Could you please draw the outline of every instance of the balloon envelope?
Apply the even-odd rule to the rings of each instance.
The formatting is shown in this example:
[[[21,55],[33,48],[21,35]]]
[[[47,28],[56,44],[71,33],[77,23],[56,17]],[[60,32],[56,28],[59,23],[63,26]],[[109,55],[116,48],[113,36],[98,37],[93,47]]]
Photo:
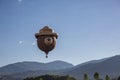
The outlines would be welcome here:
[[[47,26],[46,26],[40,30],[39,33],[36,33],[35,36],[37,39],[37,44],[39,49],[45,52],[46,56],[46,58],[49,52],[50,51],[54,49],[56,44],[56,40],[58,36],[57,33],[53,33],[53,30]]]

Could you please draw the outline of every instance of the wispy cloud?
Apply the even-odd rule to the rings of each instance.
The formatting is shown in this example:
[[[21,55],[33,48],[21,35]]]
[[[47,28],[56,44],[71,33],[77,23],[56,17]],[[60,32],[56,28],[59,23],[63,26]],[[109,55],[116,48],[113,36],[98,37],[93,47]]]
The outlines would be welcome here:
[[[33,42],[32,44],[33,46],[36,45],[36,42]]]
[[[23,44],[23,41],[19,41],[19,44]]]
[[[17,43],[20,44],[25,44],[25,42],[21,40]],[[36,46],[36,41],[35,41],[30,44],[34,46],[35,44]],[[29,43],[28,42],[28,44],[29,44]]]

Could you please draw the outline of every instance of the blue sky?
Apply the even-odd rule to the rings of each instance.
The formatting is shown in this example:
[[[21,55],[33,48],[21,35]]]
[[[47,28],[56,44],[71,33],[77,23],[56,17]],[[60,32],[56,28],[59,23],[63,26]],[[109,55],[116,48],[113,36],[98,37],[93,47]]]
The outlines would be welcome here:
[[[61,60],[69,62],[76,65],[87,61],[92,60],[99,59],[116,55],[120,55],[120,1],[118,0],[0,0],[0,54],[0,66],[3,66],[12,63],[26,61],[33,61],[42,62],[44,63],[53,61],[57,60]],[[38,32],[42,27],[46,26],[47,25],[54,29],[55,32],[59,33],[59,36],[57,40],[57,44],[55,49],[49,53],[49,58],[45,59],[45,54],[37,48],[36,41],[34,34]]]

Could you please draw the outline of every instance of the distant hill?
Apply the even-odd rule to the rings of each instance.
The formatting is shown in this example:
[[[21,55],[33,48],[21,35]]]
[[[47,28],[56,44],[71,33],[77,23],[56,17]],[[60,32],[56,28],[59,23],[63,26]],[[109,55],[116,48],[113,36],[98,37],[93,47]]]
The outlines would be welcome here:
[[[68,74],[73,76],[77,78],[83,78],[83,74],[86,73],[92,78],[93,78],[93,74],[96,72],[98,72],[100,75],[100,77],[105,77],[106,74],[111,76],[112,77],[116,77],[120,76],[120,55],[116,55],[116,56],[111,57],[98,60],[95,60],[84,63],[76,66],[72,68],[71,67],[71,71],[70,68],[68,71],[64,71],[63,74]]]
[[[105,77],[106,74],[110,76],[111,78],[120,76],[120,55],[115,55],[117,56],[114,56],[98,60],[94,60],[83,63],[73,67],[73,65],[68,63],[66,63],[70,65],[69,66],[61,69],[62,70],[56,69],[57,70],[52,69],[42,70],[36,70],[24,72],[10,75],[6,75],[2,77],[6,78],[10,78],[5,80],[21,80],[26,77],[38,76],[46,74],[52,74],[65,75],[69,75],[74,77],[78,79],[83,79],[83,74],[86,73],[87,73],[90,78],[93,78],[93,74],[96,72],[98,72],[99,73],[101,78]],[[53,63],[56,64],[59,62],[58,60],[58,62],[54,61],[56,62],[52,62],[53,65]],[[50,66],[51,64],[51,63],[45,63]],[[62,65],[60,60],[59,67],[61,65]]]
[[[19,63],[10,64],[0,68],[0,75],[8,75],[12,74],[25,72],[30,71],[45,70],[56,70],[69,68],[74,66],[73,65],[69,63],[62,61],[52,61],[54,62],[45,63],[31,62],[17,62]]]

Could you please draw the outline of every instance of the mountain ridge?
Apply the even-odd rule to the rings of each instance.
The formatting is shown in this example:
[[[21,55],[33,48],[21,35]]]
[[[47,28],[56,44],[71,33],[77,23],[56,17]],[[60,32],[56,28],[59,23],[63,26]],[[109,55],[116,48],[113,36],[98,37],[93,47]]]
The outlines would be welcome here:
[[[14,78],[17,80],[25,78],[25,77],[38,76],[46,74],[52,74],[65,75],[69,75],[74,77],[78,79],[83,79],[84,72],[85,74],[86,72],[91,79],[93,78],[93,74],[96,72],[98,72],[99,73],[101,78],[105,77],[105,75],[107,75],[111,76],[111,78],[117,77],[120,76],[119,73],[120,75],[120,55],[116,55],[116,56],[109,57],[97,60],[94,60],[83,63],[78,65],[63,69],[57,70],[37,70],[29,71],[21,73],[14,74],[3,76],[6,78],[13,77],[11,80],[14,80]],[[53,63],[55,63],[54,61]]]
[[[106,59],[97,63],[91,63],[93,64],[89,63],[85,65],[78,65],[76,66],[72,69],[65,72],[64,73],[64,74],[68,74],[74,76],[78,78],[83,77],[83,74],[86,73],[92,78],[93,74],[96,72],[100,73],[100,76],[103,77],[106,75],[110,75],[112,77],[120,76],[120,55],[116,55],[116,56],[109,57]]]
[[[56,70],[63,69],[71,67],[72,67],[74,66],[70,63],[68,63],[64,61],[57,61],[59,60],[51,62],[45,63],[33,62],[25,61],[16,63],[7,65],[0,68],[0,75],[8,75],[12,74],[25,72],[29,71],[44,70]]]

